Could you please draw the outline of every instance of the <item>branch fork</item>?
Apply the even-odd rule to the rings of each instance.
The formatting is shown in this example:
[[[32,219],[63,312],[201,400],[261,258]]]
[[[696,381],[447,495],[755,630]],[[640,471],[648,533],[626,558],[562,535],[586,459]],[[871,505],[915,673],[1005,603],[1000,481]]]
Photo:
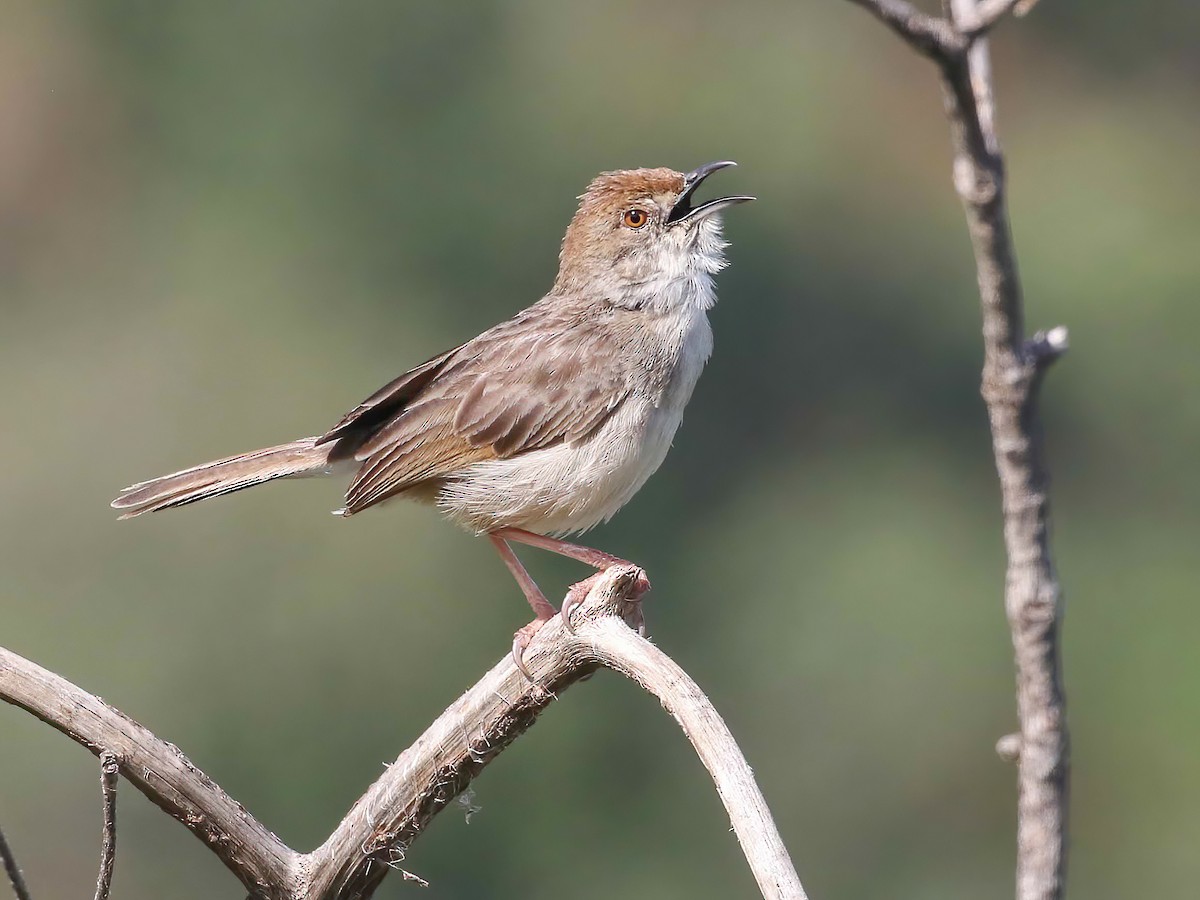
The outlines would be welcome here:
[[[410,848],[436,814],[448,806],[492,760],[530,726],[565,689],[605,666],[621,673],[654,694],[679,723],[712,775],[763,896],[769,900],[804,900],[805,895],[760,791],[739,748],[702,690],[667,656],[629,626],[640,619],[639,599],[645,575],[637,566],[616,566],[600,574],[573,615],[570,631],[559,616],[547,622],[533,639],[523,659],[534,680],[525,679],[507,654],[385,769],[321,846],[306,854],[291,849],[221,789],[178,750],[103,701],[22,657],[0,648],[0,698],[25,709],[102,757],[106,817],[104,867],[98,889],[106,892],[115,840],[115,771],[191,831],[261,900],[346,900],[370,897],[387,874],[396,869],[408,880],[422,879],[399,868]]]
[[[887,25],[915,50],[945,66],[963,59],[977,40],[985,36],[1008,14],[1025,15],[1038,0],[981,0],[965,14],[956,14],[950,19],[924,13],[908,0],[850,0],[869,11]]]

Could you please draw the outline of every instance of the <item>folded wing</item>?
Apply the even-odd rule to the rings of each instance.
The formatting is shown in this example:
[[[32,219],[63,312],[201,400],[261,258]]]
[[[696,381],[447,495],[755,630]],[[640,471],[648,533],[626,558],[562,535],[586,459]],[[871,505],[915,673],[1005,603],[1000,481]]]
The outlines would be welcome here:
[[[334,440],[354,434],[356,412],[360,426],[370,420],[372,434],[356,446],[354,457],[363,463],[347,491],[345,513],[350,515],[420,484],[449,477],[482,460],[507,458],[587,437],[606,420],[629,394],[632,373],[618,352],[619,332],[605,316],[553,313],[536,307],[490,330],[469,343],[408,373],[367,401],[320,440]],[[394,397],[407,394],[397,405]]]

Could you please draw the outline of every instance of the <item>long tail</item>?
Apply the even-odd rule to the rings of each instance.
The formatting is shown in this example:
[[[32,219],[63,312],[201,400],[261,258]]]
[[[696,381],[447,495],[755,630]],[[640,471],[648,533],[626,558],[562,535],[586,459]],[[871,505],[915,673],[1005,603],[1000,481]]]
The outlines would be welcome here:
[[[332,444],[317,445],[318,438],[311,437],[218,460],[127,487],[110,505],[123,513],[119,519],[127,519],[141,514],[180,506],[237,491],[276,479],[294,476],[323,474],[328,471]]]

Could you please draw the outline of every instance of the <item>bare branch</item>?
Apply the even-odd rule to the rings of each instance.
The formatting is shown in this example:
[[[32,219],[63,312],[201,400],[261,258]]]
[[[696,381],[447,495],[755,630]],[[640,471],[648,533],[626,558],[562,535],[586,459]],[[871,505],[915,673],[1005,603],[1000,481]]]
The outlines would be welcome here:
[[[31,900],[31,896],[11,849],[1,829],[0,830],[0,854],[7,877],[17,900]]]
[[[598,578],[574,616],[574,632],[567,630],[558,616],[545,625],[525,654],[525,662],[536,681],[522,677],[508,655],[451,706],[367,790],[323,845],[305,856],[293,852],[218,788],[176,749],[98,699],[16,655],[0,648],[0,698],[20,705],[89,748],[117,747],[121,772],[159,806],[193,830],[249,888],[251,897],[267,900],[367,900],[392,869],[417,882],[422,879],[399,868],[409,847],[438,812],[447,807],[481,770],[534,722],[565,688],[605,665],[624,673],[654,693],[679,722],[712,775],[751,868],[766,900],[805,900],[804,892],[748,765],[711,703],[678,665],[625,624],[639,619],[640,607],[629,599],[642,572],[635,567],[613,568]]]
[[[398,862],[434,814],[447,806],[486,765],[528,727],[566,687],[604,665],[624,673],[658,697],[679,722],[714,779],[765,899],[802,900],[805,895],[760,792],[738,747],[704,694],[668,657],[620,620],[636,618],[637,608],[625,598],[639,570],[612,569],[598,580],[574,616],[574,633],[568,631],[557,617],[542,628],[524,659],[536,683],[524,679],[507,656],[434,722],[416,743],[397,758],[354,807],[325,844],[303,859],[301,868],[316,873],[308,889],[311,897],[369,896],[392,862]]]
[[[269,899],[290,897],[296,854],[251,816],[179,751],[121,712],[59,676],[7,650],[0,647],[0,698],[23,708],[97,754],[106,749],[118,755],[125,778],[163,810],[182,823],[198,836],[255,895]]]
[[[1016,660],[1019,736],[1004,738],[997,750],[1015,757],[1018,767],[1017,897],[1021,900],[1058,900],[1063,896],[1066,866],[1069,746],[1059,644],[1061,592],[1049,544],[1049,479],[1037,402],[1042,376],[1048,366],[1068,348],[1068,332],[1061,326],[1025,339],[1022,293],[1006,204],[1003,161],[996,132],[988,46],[982,35],[1016,4],[1007,0],[948,0],[956,32],[971,41],[966,54],[945,54],[939,57],[954,152],[954,182],[963,204],[975,257],[983,321],[984,353],[982,388],[991,428],[994,456],[1001,486],[1007,564],[1005,600]],[[1027,0],[1020,8],[1025,12],[1033,5]]]
[[[98,876],[95,900],[108,900],[110,892],[115,860],[116,844],[116,808],[119,761],[116,755],[109,751],[100,753],[101,783],[103,806],[103,825],[101,862]]]
[[[523,659],[534,681],[525,678],[507,655],[454,703],[413,744],[396,759],[358,801],[323,845],[301,859],[301,870],[311,874],[301,894],[315,898],[369,897],[392,866],[398,864],[434,815],[446,807],[492,759],[533,724],[562,691],[598,667],[578,633],[573,637],[556,616],[541,629]],[[586,614],[611,616],[630,613],[625,594],[631,583],[630,570],[610,570],[608,577],[599,579],[575,617],[578,622]]]
[[[978,123],[978,135],[971,138],[980,142],[988,156],[995,157],[999,168],[1000,149],[995,127],[995,106],[991,72],[990,55],[987,41],[982,39],[982,30],[967,50],[966,65],[968,80],[973,99],[974,117]],[[975,0],[948,0],[952,18],[955,23],[972,20],[977,17]],[[968,173],[956,165],[955,176],[960,195],[972,188],[967,182],[957,180]],[[959,68],[956,60],[952,66],[949,59],[943,69],[949,79],[954,80],[954,73],[950,72],[950,68]]]
[[[946,19],[928,15],[915,7],[907,0],[850,0],[854,3],[868,10],[887,25],[917,51],[928,57],[939,60],[961,52],[966,45],[962,37]]]
[[[764,898],[802,900],[806,896],[751,769],[729,730],[707,697],[683,669],[650,642],[609,618],[592,622],[589,637],[597,657],[604,665],[625,674],[655,696],[677,721],[711,775]]]

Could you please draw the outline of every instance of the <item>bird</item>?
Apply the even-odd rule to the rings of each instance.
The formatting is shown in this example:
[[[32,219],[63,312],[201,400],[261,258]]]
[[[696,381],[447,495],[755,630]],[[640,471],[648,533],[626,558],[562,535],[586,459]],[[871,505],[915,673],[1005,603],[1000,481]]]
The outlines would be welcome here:
[[[539,301],[475,337],[412,368],[362,401],[324,433],[217,460],[129,486],[110,504],[125,519],[182,506],[284,478],[341,474],[350,478],[340,515],[347,518],[399,496],[434,505],[452,522],[488,538],[519,585],[536,618],[514,634],[512,654],[518,668],[528,677],[522,656],[539,627],[558,613],[512,551],[514,542],[553,552],[603,571],[626,560],[564,539],[607,521],[633,497],[664,460],[714,342],[707,313],[716,301],[714,276],[727,266],[720,212],[754,197],[738,195],[694,203],[695,192],[712,173],[737,164],[718,160],[685,173],[662,167],[602,172],[589,183],[561,242],[558,272],[551,288]],[[571,587],[560,613],[569,628],[571,615],[596,575]],[[640,569],[634,596],[650,588]]]

